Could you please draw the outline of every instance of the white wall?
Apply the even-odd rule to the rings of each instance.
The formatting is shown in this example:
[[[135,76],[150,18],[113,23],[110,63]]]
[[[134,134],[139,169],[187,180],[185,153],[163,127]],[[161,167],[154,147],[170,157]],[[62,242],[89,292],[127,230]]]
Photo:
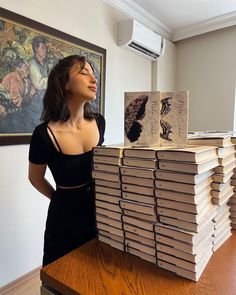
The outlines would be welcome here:
[[[190,103],[189,130],[207,130],[211,129],[224,130],[233,130],[234,126],[235,91],[236,79],[236,59],[235,55],[236,49],[236,26],[232,27],[205,34],[200,36],[188,39],[178,42],[176,47],[177,51],[177,57],[176,86],[177,90],[190,90]]]
[[[60,0],[42,1],[28,0],[0,0],[1,7],[22,15],[107,49],[107,69],[105,115],[107,123],[106,143],[115,143],[123,141],[123,92],[128,91],[151,90],[151,63],[141,57],[117,47],[116,42],[116,21],[123,17],[100,0],[72,0],[68,1]],[[27,169],[28,145],[14,146],[0,147],[0,177],[1,181],[0,190],[0,262],[1,266],[0,277],[0,286],[4,285],[37,267],[41,264],[43,241],[43,234],[48,201],[33,189],[27,181]]]

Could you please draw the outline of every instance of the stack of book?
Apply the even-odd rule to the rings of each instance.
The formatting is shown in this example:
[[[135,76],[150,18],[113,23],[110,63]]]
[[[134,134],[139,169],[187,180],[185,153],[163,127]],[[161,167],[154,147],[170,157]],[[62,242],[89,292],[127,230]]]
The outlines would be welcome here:
[[[229,132],[216,133],[212,132],[213,133],[203,133],[196,136],[190,137],[189,141],[192,145],[194,143],[198,144],[199,143],[207,145],[213,145],[217,147],[217,153],[219,161],[219,166],[214,169],[214,173],[212,176],[213,181],[211,185],[212,189],[211,193],[212,195],[212,203],[224,207],[217,210],[216,220],[221,219],[221,212],[226,205],[234,194],[231,179],[234,173],[233,171],[236,165],[235,153],[235,149],[231,138],[232,134]],[[214,237],[214,245],[215,243],[214,250],[216,250],[229,236],[228,229],[230,220],[228,215],[222,222],[221,227],[216,230]],[[233,210],[233,204],[232,207]]]
[[[230,200],[228,204],[230,207],[230,214],[231,226],[233,230],[236,230],[236,167],[235,167],[232,174],[231,180],[231,184],[234,188],[234,193]],[[234,146],[235,149],[236,141],[236,135],[234,132],[231,138],[232,143]]]
[[[120,168],[123,151],[123,146],[103,146],[93,148],[93,168],[92,175],[95,180],[96,216],[98,235],[98,239],[112,246],[121,250],[124,250],[124,234],[122,222],[122,210],[120,207],[121,193]]]
[[[122,201],[120,201],[120,205],[123,211],[123,225],[125,236],[125,241],[126,251],[156,264],[156,247],[154,227],[157,221],[156,200],[154,193],[154,172],[157,166],[156,152],[158,148],[127,148],[124,149],[123,158],[123,164],[120,169],[122,186]]]
[[[211,199],[211,186],[213,169],[218,166],[218,159],[215,147],[211,147],[205,146],[198,147],[175,148],[156,152],[159,163],[159,168],[155,172],[155,187],[155,195],[157,199],[157,211],[160,223],[155,226],[157,245],[157,262],[160,267],[167,269],[187,278],[197,281],[202,273],[212,254],[214,226],[213,219],[215,215],[216,206],[213,205]]]
[[[229,219],[230,214],[229,207],[226,202],[223,205],[218,207],[216,211],[216,215],[213,219],[214,224],[213,245],[213,250],[214,252],[231,236],[231,232],[230,217]]]
[[[212,199],[213,203],[218,205],[220,206],[228,202],[230,198],[233,194],[233,187],[231,184],[231,179],[234,173],[233,171],[236,165],[235,150],[234,145],[230,144],[230,145],[223,147],[219,147],[217,148],[217,152],[219,160],[219,166],[214,169],[214,175],[212,176],[213,180],[212,185]]]

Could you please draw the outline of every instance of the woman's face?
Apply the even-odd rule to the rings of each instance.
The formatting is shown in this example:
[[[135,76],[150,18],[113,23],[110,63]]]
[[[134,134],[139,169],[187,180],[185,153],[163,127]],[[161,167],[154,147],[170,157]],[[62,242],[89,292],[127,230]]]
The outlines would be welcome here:
[[[89,63],[86,62],[84,67],[81,71],[81,65],[78,63],[74,65],[71,69],[69,73],[69,80],[66,85],[66,89],[72,98],[75,97],[82,99],[82,101],[91,101],[96,99],[96,95],[97,89],[96,82],[97,82],[92,69]]]

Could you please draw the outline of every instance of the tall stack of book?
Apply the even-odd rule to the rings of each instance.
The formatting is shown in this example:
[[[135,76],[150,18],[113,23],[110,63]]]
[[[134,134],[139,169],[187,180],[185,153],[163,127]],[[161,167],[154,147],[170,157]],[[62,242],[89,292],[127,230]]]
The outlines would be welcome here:
[[[224,133],[203,133],[194,137],[190,137],[189,143],[194,144],[198,144],[213,145],[217,147],[217,151],[219,162],[219,166],[214,169],[213,180],[212,185],[211,183],[212,189],[211,193],[212,195],[212,203],[224,208],[219,208],[219,209],[215,218],[217,222],[218,219],[222,221],[218,226],[215,222],[214,245],[214,250],[218,249],[231,234],[230,226],[229,225],[230,221],[229,216],[223,215],[227,217],[222,219],[221,213],[226,211],[224,211],[227,203],[234,194],[233,190],[233,186],[231,184],[231,179],[236,163],[234,145],[232,145],[230,132]]]
[[[98,233],[98,239],[112,246],[121,250],[124,250],[124,234],[122,222],[122,209],[120,208],[121,192],[120,169],[123,151],[123,146],[102,146],[93,148],[93,168],[92,175],[95,180],[96,218]]]
[[[155,195],[157,199],[157,211],[160,223],[155,226],[157,245],[157,258],[158,266],[167,269],[187,278],[197,281],[202,273],[212,254],[214,227],[213,219],[215,215],[216,206],[212,204],[211,197],[211,186],[213,169],[218,166],[218,160],[216,148],[204,146],[200,147],[175,148],[161,151],[157,151],[157,157],[159,161],[159,168],[155,172],[155,187]]]
[[[123,158],[123,164],[120,169],[122,186],[122,200],[120,204],[123,211],[123,225],[125,236],[125,241],[126,251],[150,262],[156,263],[156,247],[154,227],[157,221],[156,200],[154,194],[154,172],[157,167],[156,148],[127,148],[124,149]]]
[[[236,230],[236,166],[233,171],[233,174],[231,178],[231,184],[234,188],[234,193],[230,200],[228,204],[230,207],[230,214],[231,226],[233,230]],[[234,149],[236,145],[236,134],[233,134],[231,138],[232,144],[234,145]]]

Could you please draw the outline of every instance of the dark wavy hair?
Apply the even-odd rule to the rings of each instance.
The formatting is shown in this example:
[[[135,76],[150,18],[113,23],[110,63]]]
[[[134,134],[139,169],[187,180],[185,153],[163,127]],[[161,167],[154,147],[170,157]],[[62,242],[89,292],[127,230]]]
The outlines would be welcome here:
[[[50,121],[48,120],[57,121],[67,121],[70,117],[70,111],[68,107],[68,97],[66,89],[66,85],[69,79],[69,73],[71,68],[76,64],[80,64],[81,70],[84,68],[86,61],[88,62],[84,56],[75,55],[71,55],[62,59],[54,66],[49,75],[47,88],[45,94],[43,98],[43,109],[41,117],[41,121]],[[96,116],[93,109],[89,102],[86,102],[84,108],[84,118],[91,120]],[[91,64],[89,63],[91,66],[93,68]]]

